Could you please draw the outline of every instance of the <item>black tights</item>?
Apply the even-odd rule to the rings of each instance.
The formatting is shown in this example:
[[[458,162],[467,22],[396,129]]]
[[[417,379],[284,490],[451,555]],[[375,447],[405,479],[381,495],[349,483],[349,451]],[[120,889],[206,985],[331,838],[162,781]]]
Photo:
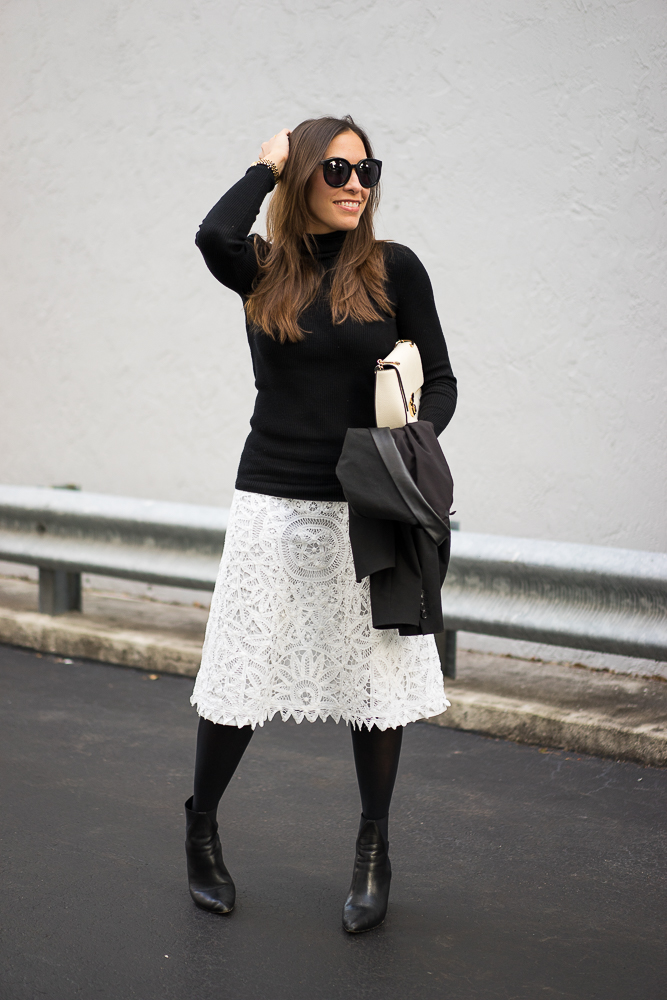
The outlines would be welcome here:
[[[238,727],[215,724],[200,717],[198,730],[195,769],[193,810],[202,812],[215,810],[236,769],[253,734],[251,726]],[[369,728],[351,729],[355,763],[363,813],[367,819],[383,819],[388,813],[398,767],[403,731],[402,727],[382,731],[375,727]]]
[[[197,735],[194,781],[193,811],[204,812],[215,810],[237,767],[253,734],[252,726],[239,727],[215,724],[200,717]]]
[[[403,727],[389,728],[383,731],[374,726],[370,729],[364,728],[351,730],[356,771],[362,806],[363,815],[368,819],[378,820],[387,816],[390,805],[398,768],[403,732]]]

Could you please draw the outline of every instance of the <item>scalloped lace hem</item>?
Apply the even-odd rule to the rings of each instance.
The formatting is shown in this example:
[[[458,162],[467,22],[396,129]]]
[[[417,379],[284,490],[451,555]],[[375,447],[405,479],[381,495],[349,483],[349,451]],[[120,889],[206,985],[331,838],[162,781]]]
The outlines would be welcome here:
[[[279,713],[283,722],[294,719],[297,724],[306,721],[311,723],[333,719],[336,724],[343,722],[356,728],[366,726],[369,730],[375,726],[383,731],[389,728],[393,729],[442,714],[452,705],[445,695],[441,704],[419,711],[403,712],[399,718],[383,719],[376,717],[359,718],[351,714],[332,710],[307,711],[294,708],[282,709],[278,708],[268,709],[260,716],[229,715],[215,711],[212,706],[200,705],[193,694],[190,702],[197,710],[199,716],[215,724],[242,727],[250,725],[253,729],[264,726],[265,722],[270,722]]]

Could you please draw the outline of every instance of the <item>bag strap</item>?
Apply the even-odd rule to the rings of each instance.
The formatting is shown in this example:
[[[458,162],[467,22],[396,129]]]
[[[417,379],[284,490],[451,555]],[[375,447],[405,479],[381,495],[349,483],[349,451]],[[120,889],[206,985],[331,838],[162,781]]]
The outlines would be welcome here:
[[[379,358],[375,369],[376,379],[376,387],[377,385],[377,375],[379,372],[391,370],[395,372],[404,410],[405,420],[406,424],[408,421],[408,414],[412,412],[409,407],[400,371],[396,365],[392,363],[386,363]]]

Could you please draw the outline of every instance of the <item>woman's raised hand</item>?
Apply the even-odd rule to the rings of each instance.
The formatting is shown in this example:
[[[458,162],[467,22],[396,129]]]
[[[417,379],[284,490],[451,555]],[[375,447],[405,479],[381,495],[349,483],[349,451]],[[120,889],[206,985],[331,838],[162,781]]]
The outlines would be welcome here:
[[[261,147],[261,156],[267,158],[276,164],[277,169],[281,174],[289,155],[289,142],[290,130],[285,128],[275,135],[269,140],[263,143]]]

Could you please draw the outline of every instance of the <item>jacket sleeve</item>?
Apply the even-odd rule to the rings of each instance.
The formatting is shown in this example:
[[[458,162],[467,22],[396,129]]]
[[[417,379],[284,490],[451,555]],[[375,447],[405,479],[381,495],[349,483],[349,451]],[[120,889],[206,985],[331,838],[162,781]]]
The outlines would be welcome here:
[[[273,189],[275,183],[271,169],[265,165],[260,164],[249,168],[244,177],[235,184],[214,206],[201,224],[195,240],[211,273],[224,285],[244,297],[250,294],[258,268],[254,242],[248,235],[256,219],[265,196]]]
[[[447,347],[436,309],[432,286],[426,270],[420,260],[408,247],[390,243],[387,264],[389,282],[395,291],[396,319],[399,339],[412,340],[419,348],[423,366],[424,380],[418,419],[431,421],[438,436],[449,423],[455,411],[457,399],[457,383],[451,367]]]

